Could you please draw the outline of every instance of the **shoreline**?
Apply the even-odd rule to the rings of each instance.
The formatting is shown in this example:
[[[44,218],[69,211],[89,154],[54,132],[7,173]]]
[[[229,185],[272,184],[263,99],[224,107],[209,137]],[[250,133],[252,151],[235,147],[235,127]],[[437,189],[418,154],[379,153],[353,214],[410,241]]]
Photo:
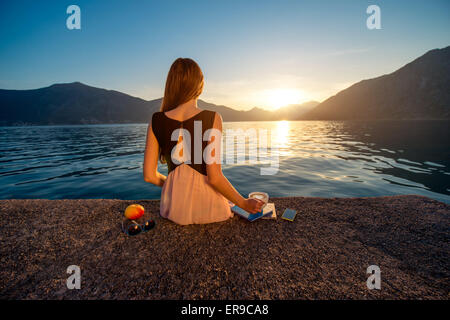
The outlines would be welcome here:
[[[318,121],[341,122],[349,121],[352,122],[380,122],[419,121],[429,121],[450,122],[450,117],[449,119],[431,118],[416,118],[418,119],[410,118],[397,119],[393,118],[387,118],[385,119],[292,119],[270,120],[235,120],[231,121],[223,120],[223,123],[256,122],[265,122],[284,121],[293,122],[302,121],[311,122]],[[122,123],[80,123],[52,124],[40,124],[36,123],[14,124],[0,124],[0,127],[42,127],[75,126],[88,126],[129,125],[148,125],[148,122],[126,122]]]
[[[251,223],[237,216],[224,222],[202,225],[179,226],[159,216],[159,200],[78,199],[74,200],[18,199],[0,200],[1,247],[0,297],[4,299],[449,299],[450,269],[450,205],[422,196],[410,195],[360,198],[316,198],[302,197],[270,198],[275,203],[278,220],[259,220]],[[130,238],[119,231],[124,209],[131,203],[141,204],[156,222],[156,227],[147,233]],[[66,286],[68,265],[79,265],[81,269],[81,290],[69,290]],[[381,290],[369,290],[366,285],[368,265],[378,265],[381,270]],[[282,212],[289,207],[299,211],[294,223],[281,219]]]

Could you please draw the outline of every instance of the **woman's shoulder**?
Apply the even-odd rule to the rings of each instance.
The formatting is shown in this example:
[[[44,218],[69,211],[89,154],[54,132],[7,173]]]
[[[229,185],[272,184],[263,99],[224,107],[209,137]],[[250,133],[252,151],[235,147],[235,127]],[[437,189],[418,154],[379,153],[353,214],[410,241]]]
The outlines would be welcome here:
[[[161,111],[155,111],[152,115],[152,117],[157,117],[163,115],[163,112]]]
[[[203,108],[202,113],[205,113],[210,118],[215,119],[217,117],[222,118],[219,112],[206,109],[204,109]]]
[[[154,112],[151,117],[150,123],[152,127],[154,132],[159,130],[161,125],[162,125],[164,113],[160,111],[156,111],[158,112]]]
[[[160,119],[164,114],[164,113],[160,111],[157,111],[153,113],[151,118],[152,122],[157,119]]]
[[[206,128],[222,128],[222,124],[223,120],[221,115],[219,112],[205,109],[203,112],[205,115],[204,119],[206,120]]]

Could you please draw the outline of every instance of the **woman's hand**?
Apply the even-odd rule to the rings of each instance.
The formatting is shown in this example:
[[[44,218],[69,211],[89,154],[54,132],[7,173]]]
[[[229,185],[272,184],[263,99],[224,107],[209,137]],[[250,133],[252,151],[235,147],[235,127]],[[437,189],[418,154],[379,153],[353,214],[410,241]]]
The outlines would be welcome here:
[[[248,198],[250,199],[245,199],[243,205],[242,209],[252,214],[259,212],[264,204],[265,204],[265,202],[261,200],[252,198]]]

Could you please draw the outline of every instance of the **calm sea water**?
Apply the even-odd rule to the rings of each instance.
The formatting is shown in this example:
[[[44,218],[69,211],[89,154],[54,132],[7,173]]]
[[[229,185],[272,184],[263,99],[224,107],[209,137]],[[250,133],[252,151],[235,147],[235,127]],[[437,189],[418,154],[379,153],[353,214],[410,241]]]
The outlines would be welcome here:
[[[266,191],[272,196],[299,196],[344,197],[375,196],[405,194],[421,194],[450,204],[450,123],[443,121],[390,121],[386,122],[284,121],[280,122],[232,122],[224,124],[224,129],[250,128],[271,130],[279,143],[279,170],[277,174],[268,176],[260,175],[260,169],[268,164],[249,164],[223,165],[224,173],[240,193],[245,195],[252,191]],[[125,125],[46,126],[38,127],[0,127],[0,198],[45,198],[50,199],[83,198],[153,199],[160,197],[160,189],[143,181],[142,174],[143,152],[147,125],[142,124]],[[162,164],[159,169],[166,175],[167,169]]]

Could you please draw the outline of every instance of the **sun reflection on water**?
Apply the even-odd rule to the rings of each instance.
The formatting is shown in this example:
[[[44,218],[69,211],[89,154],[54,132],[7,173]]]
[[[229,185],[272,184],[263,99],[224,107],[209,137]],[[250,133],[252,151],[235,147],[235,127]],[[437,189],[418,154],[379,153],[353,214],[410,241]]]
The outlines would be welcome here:
[[[289,137],[290,125],[289,121],[288,121],[282,120],[284,121],[280,121],[276,122],[276,127],[271,131],[273,131],[271,135],[271,144],[277,147],[279,151],[279,154],[285,156],[289,156],[291,152],[290,153],[289,146]]]

